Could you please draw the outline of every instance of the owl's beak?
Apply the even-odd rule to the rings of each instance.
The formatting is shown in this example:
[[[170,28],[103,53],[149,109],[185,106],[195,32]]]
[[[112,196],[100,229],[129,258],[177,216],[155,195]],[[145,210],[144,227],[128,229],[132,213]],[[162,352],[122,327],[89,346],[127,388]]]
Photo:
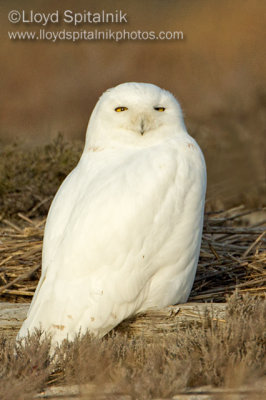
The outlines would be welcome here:
[[[143,135],[145,131],[144,126],[144,120],[142,117],[140,125],[140,131],[141,135]]]

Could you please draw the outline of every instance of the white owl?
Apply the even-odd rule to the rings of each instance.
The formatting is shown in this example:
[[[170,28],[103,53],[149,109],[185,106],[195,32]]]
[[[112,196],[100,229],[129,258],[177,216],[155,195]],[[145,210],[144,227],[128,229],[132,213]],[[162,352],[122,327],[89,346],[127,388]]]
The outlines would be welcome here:
[[[67,177],[56,194],[49,212],[45,229],[43,248],[42,274],[26,319],[17,337],[23,337],[40,325],[47,332],[52,333],[54,342],[60,343],[65,337],[72,340],[79,331],[84,332],[88,330],[94,335],[101,337],[126,318],[150,308],[186,302],[192,287],[197,266],[201,241],[206,183],[206,169],[203,155],[195,140],[187,134],[179,104],[171,93],[152,84],[140,83],[125,83],[106,91],[95,106],[88,125],[85,147],[78,165]]]

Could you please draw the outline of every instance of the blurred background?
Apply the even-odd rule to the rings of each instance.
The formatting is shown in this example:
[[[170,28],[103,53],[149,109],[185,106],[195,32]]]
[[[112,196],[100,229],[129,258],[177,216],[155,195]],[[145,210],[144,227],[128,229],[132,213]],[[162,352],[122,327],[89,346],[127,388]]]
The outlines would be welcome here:
[[[197,140],[204,152],[208,169],[208,183],[207,208],[219,208],[243,203],[253,207],[261,206],[264,200],[265,182],[266,71],[265,60],[266,1],[260,0],[170,0],[122,1],[66,0],[59,5],[53,1],[46,0],[12,1],[0,2],[1,49],[0,56],[1,73],[0,90],[0,145],[2,149],[15,142],[24,149],[42,146],[52,141],[61,133],[66,141],[84,141],[87,123],[91,112],[101,93],[108,88],[127,81],[149,82],[171,91],[181,103],[189,133]],[[74,43],[70,41],[10,41],[7,31],[40,30],[40,25],[11,24],[7,18],[9,10],[23,10],[39,12],[53,12],[58,9],[62,12],[68,9],[78,12],[85,10],[93,12],[101,11],[112,12],[120,9],[127,13],[129,23],[120,25],[82,25],[75,29],[125,29],[129,31],[183,31],[185,40],[173,41],[81,41]],[[72,28],[65,24],[59,26],[50,24],[46,29],[53,31]]]

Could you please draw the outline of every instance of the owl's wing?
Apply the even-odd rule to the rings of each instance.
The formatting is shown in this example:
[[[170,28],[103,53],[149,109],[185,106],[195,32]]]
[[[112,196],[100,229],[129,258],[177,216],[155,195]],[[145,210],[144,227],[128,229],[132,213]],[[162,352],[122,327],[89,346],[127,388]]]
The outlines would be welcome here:
[[[71,189],[77,180],[77,171],[76,167],[65,179],[61,185],[53,201],[48,214],[44,234],[42,258],[42,269],[41,276],[28,311],[28,316],[38,296],[38,294],[46,278],[48,265],[51,265],[51,261],[53,258],[54,253],[58,246],[63,236],[67,221],[67,217],[70,211],[69,205],[75,203],[75,196],[77,192]]]

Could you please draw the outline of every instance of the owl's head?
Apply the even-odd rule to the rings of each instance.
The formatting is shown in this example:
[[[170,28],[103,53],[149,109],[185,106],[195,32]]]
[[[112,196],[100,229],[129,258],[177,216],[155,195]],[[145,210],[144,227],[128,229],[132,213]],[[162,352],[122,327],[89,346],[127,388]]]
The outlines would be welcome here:
[[[105,148],[116,147],[141,147],[156,144],[170,137],[186,133],[180,106],[176,99],[171,93],[152,84],[131,82],[122,84],[110,89],[103,93],[95,107],[92,114],[88,125],[86,141],[86,145]]]

